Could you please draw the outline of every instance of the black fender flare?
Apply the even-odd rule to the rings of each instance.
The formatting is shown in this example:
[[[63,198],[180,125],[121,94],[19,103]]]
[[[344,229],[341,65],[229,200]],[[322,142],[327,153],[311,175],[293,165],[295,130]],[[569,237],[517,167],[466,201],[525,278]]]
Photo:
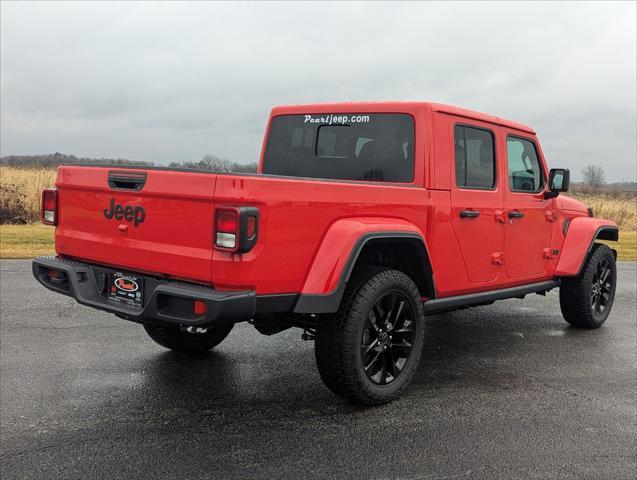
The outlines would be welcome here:
[[[352,272],[364,248],[372,242],[380,241],[393,242],[391,241],[410,242],[414,247],[425,272],[425,283],[424,288],[429,298],[435,298],[435,287],[432,268],[427,248],[423,237],[417,233],[405,232],[369,232],[359,237],[348,258],[346,266],[343,270],[336,289],[328,294],[300,294],[294,309],[294,313],[333,313],[338,310],[346,287]]]

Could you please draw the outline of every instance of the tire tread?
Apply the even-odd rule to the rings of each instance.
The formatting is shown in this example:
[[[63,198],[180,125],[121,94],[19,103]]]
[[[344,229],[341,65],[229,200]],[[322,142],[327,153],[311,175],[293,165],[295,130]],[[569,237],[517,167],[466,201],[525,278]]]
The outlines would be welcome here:
[[[358,317],[363,314],[366,304],[380,285],[389,282],[399,282],[418,300],[416,314],[422,318],[424,315],[418,289],[410,278],[402,272],[375,266],[361,266],[354,271],[346,288],[339,310],[334,314],[321,317],[315,343],[315,356],[320,376],[327,387],[337,395],[353,402],[368,405],[379,405],[398,398],[415,373],[416,368],[412,368],[402,386],[390,394],[378,394],[372,391],[361,382],[355,366],[356,360]],[[420,355],[424,342],[424,334],[419,345],[414,345]]]
[[[562,314],[565,320],[574,327],[590,329],[598,328],[605,322],[612,307],[614,296],[616,281],[616,272],[614,255],[609,247],[603,244],[596,243],[587,258],[580,274],[576,277],[562,279],[560,290],[560,306]],[[609,256],[611,261],[611,266],[613,274],[613,289],[610,303],[607,307],[607,313],[602,319],[596,319],[593,314],[590,304],[590,290],[594,273],[598,263],[605,256]]]

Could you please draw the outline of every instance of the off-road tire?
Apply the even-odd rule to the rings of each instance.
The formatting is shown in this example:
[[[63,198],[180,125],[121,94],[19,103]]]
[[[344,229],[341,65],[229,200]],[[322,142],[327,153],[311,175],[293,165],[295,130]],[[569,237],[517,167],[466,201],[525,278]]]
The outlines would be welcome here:
[[[315,341],[315,357],[319,373],[326,386],[337,395],[355,403],[367,405],[378,405],[397,399],[410,382],[417,369],[423,348],[424,338],[424,314],[420,292],[411,278],[402,272],[373,266],[363,266],[354,271],[348,282],[339,310],[334,314],[321,316],[318,320],[318,326]],[[395,293],[400,294],[401,302],[408,303],[414,318],[410,353],[402,368],[389,383],[382,385],[374,383],[367,375],[363,362],[364,355],[361,350],[366,327],[369,331],[368,316],[379,300]]]
[[[612,251],[608,246],[601,244],[594,244],[593,248],[587,258],[580,274],[576,277],[562,279],[560,290],[560,303],[561,311],[565,320],[574,327],[590,329],[598,328],[605,322],[609,315],[614,301],[617,277],[615,257]],[[608,295],[602,299],[607,302],[602,311],[598,311],[595,306],[599,295]],[[602,269],[609,271],[607,278],[600,281],[599,273]],[[601,289],[601,293],[595,296],[595,288]]]
[[[226,338],[232,329],[234,325],[223,326],[212,328],[205,333],[191,333],[184,331],[178,326],[165,326],[150,324],[145,324],[144,328],[148,334],[155,342],[164,347],[180,353],[194,355],[204,353],[220,343]]]

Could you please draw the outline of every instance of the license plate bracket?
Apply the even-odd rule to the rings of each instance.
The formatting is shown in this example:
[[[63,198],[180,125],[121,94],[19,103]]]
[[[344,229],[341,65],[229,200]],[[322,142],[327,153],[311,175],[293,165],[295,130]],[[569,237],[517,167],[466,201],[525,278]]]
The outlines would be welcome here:
[[[114,302],[140,308],[143,306],[144,288],[144,280],[142,276],[121,272],[113,272],[109,274],[108,299]]]

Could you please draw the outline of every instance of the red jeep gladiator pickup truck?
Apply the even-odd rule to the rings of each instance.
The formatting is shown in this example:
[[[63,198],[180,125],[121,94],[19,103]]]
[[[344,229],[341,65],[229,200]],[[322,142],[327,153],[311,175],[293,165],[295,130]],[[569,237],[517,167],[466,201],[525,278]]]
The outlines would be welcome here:
[[[379,404],[396,398],[413,377],[422,353],[425,315],[560,289],[560,306],[565,320],[575,327],[598,328],[609,317],[616,286],[616,252],[595,240],[618,240],[617,225],[596,217],[582,203],[559,194],[569,189],[568,169],[548,169],[536,133],[526,125],[456,107],[420,102],[322,104],[275,107],[270,114],[257,175],[226,174],[178,169],[111,166],[60,166],[55,187],[43,191],[42,222],[55,226],[56,256],[33,259],[35,279],[49,289],[75,298],[78,302],[142,324],[154,341],[175,351],[196,354],[220,344],[237,322],[248,321],[262,334],[271,335],[293,326],[304,329],[303,339],[314,339],[317,367],[324,382],[335,394],[362,404]]]

